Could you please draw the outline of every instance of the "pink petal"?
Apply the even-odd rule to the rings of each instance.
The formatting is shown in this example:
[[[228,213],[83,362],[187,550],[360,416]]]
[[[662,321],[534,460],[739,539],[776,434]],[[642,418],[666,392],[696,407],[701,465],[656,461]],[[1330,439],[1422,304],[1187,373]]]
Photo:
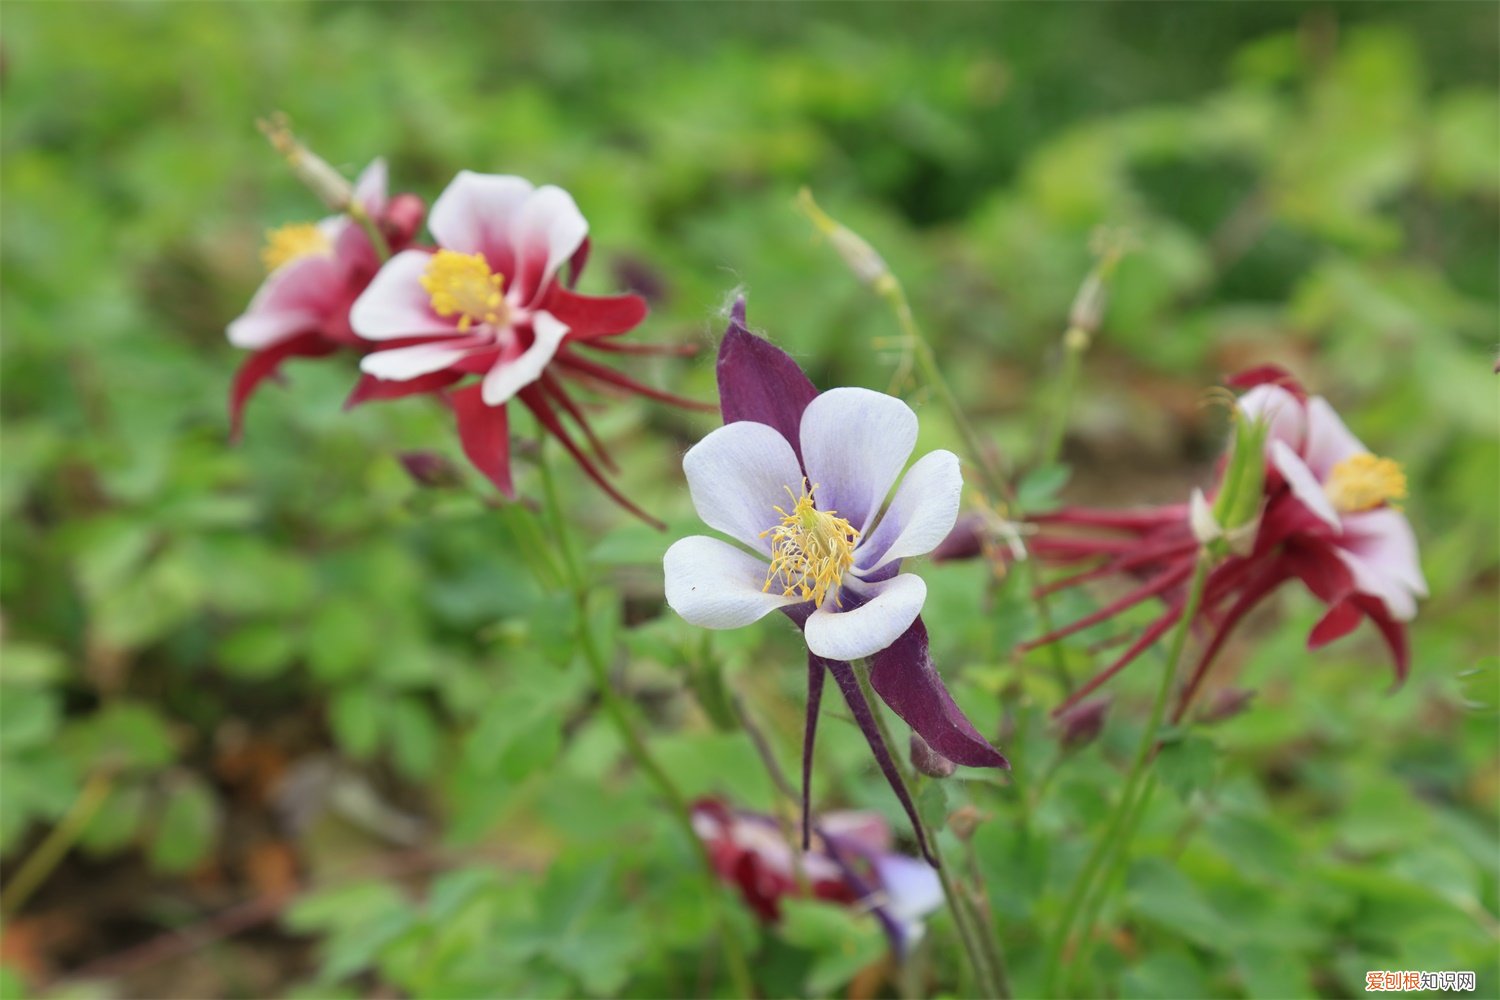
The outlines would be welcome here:
[[[528,305],[536,303],[561,266],[573,256],[587,236],[588,226],[572,197],[562,189],[549,185],[536,190],[521,208],[514,227],[512,244],[516,257],[513,301]]]
[[[1246,419],[1266,421],[1269,425],[1268,446],[1277,441],[1285,442],[1294,452],[1301,454],[1305,442],[1306,430],[1306,418],[1303,403],[1287,390],[1277,385],[1265,384],[1255,387],[1240,397],[1236,405]]]
[[[502,405],[524,387],[536,381],[541,376],[568,332],[568,328],[548,313],[539,312],[532,315],[533,343],[517,357],[497,361],[483,379],[483,397],[486,404],[492,406]]]
[[[462,253],[483,253],[489,260],[491,267],[509,276],[512,268],[514,233],[521,209],[534,192],[533,184],[516,176],[477,173],[465,170],[460,172],[433,203],[428,220],[429,229],[439,246]]]
[[[294,335],[311,331],[323,325],[342,304],[343,284],[340,269],[332,258],[320,255],[306,257],[286,264],[268,276],[254,295],[245,313],[230,324],[227,330],[228,339],[234,346],[254,350],[264,348]]]
[[[1273,466],[1282,474],[1295,498],[1310,512],[1337,530],[1341,527],[1340,517],[1324,491],[1322,483],[1305,462],[1283,440],[1275,440],[1270,444],[1270,456]]]
[[[1340,462],[1354,455],[1368,452],[1367,448],[1354,436],[1328,402],[1321,397],[1312,397],[1307,404],[1308,429],[1306,446],[1304,452],[1307,464],[1321,481],[1326,481],[1333,467]]]

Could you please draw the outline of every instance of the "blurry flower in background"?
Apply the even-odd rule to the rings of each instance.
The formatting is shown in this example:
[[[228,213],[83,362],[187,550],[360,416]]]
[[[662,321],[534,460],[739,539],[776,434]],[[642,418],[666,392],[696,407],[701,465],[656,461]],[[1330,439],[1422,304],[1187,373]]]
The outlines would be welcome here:
[[[360,364],[365,375],[350,398],[350,404],[422,393],[443,393],[455,411],[461,444],[470,461],[507,496],[513,496],[506,405],[517,398],[613,499],[645,520],[654,521],[616,491],[601,472],[615,466],[559,377],[565,375],[588,387],[624,391],[683,406],[698,405],[643,385],[578,353],[575,348],[620,352],[611,339],[636,327],[646,317],[646,303],[637,295],[589,297],[571,291],[588,255],[587,224],[570,195],[556,186],[535,187],[523,178],[461,171],[433,204],[428,224],[437,246],[404,250],[386,264],[354,305],[350,321],[358,335],[377,344]],[[588,443],[592,455],[581,447],[561,419],[565,413]],[[570,271],[566,285],[560,278],[565,266]]]
[[[942,757],[967,766],[1008,768],[1006,760],[982,737],[954,702],[932,664],[920,611],[927,591],[920,577],[901,571],[901,560],[930,552],[954,527],[962,485],[957,457],[943,450],[926,454],[902,475],[917,438],[917,415],[900,399],[860,388],[839,388],[820,394],[791,357],[745,327],[744,300],[738,300],[720,348],[717,368],[724,425],[689,451],[683,462],[694,505],[703,521],[744,546],[696,535],[675,542],[663,560],[668,605],[693,624],[716,629],[741,628],[780,608],[803,630],[809,651],[809,697],[803,756],[804,813],[824,672],[832,673],[890,784],[915,822],[915,810],[849,661],[869,657],[869,682],[877,694]]]
[[[380,257],[363,227],[347,213],[328,217],[317,222],[286,225],[270,231],[261,257],[269,273],[243,314],[230,324],[226,334],[233,345],[253,352],[235,376],[230,395],[231,436],[237,440],[242,430],[242,410],[258,384],[275,374],[286,358],[323,356],[341,349],[362,349],[365,345],[350,329],[350,308],[380,268]],[[387,168],[379,158],[363,171],[352,190],[352,200],[378,227],[391,249],[405,249],[422,223],[423,201],[412,194],[387,195]]]
[[[808,850],[798,853],[771,816],[732,808],[717,799],[703,799],[693,806],[693,825],[723,879],[737,886],[747,905],[765,922],[780,920],[782,899],[811,897],[875,914],[898,957],[903,956],[924,932],[923,918],[943,905],[942,887],[936,871],[924,861],[892,851],[890,828],[878,814],[863,812],[833,812],[812,821],[815,835]]]
[[[1349,633],[1365,618],[1374,623],[1390,650],[1399,684],[1409,671],[1409,653],[1405,624],[1415,615],[1417,599],[1427,592],[1410,523],[1395,504],[1406,496],[1405,478],[1395,461],[1376,457],[1351,433],[1324,398],[1309,397],[1293,377],[1268,366],[1231,379],[1231,385],[1248,390],[1238,399],[1238,421],[1259,427],[1258,469],[1244,481],[1260,491],[1255,503],[1228,505],[1252,513],[1253,540],[1228,539],[1227,556],[1210,572],[1195,625],[1208,637],[1196,666],[1179,695],[1174,717],[1180,718],[1197,693],[1212,662],[1238,623],[1276,588],[1298,579],[1328,608],[1307,639],[1311,650]],[[1061,565],[1096,564],[1044,587],[1047,593],[1110,577],[1134,580],[1131,591],[1089,615],[1026,644],[1025,649],[1047,644],[1099,623],[1154,597],[1163,600],[1168,608],[1106,668],[1072,694],[1056,711],[1066,712],[1137,657],[1177,622],[1187,601],[1186,586],[1198,558],[1209,501],[1123,511],[1072,507],[1032,518],[1042,531],[1028,545],[1036,558]],[[1215,495],[1223,492],[1231,462],[1222,465]]]

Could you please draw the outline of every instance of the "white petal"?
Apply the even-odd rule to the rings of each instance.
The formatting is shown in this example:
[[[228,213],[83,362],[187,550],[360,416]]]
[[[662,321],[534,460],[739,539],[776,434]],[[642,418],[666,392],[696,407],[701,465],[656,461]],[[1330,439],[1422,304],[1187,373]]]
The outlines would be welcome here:
[[[1308,465],[1320,480],[1326,480],[1333,467],[1340,462],[1354,455],[1368,452],[1367,448],[1354,436],[1328,402],[1321,397],[1312,397],[1307,404],[1308,428],[1307,443],[1303,452]]]
[[[875,595],[862,606],[839,612],[831,598],[808,618],[805,628],[805,636],[809,650],[819,656],[834,660],[849,661],[869,656],[885,648],[901,636],[917,617],[925,600],[926,587],[921,578],[911,574],[900,574],[890,580],[867,587]]]
[[[1428,588],[1420,566],[1415,536],[1405,515],[1391,507],[1346,515],[1344,519],[1345,532],[1340,541],[1340,555],[1355,574],[1356,584],[1361,590],[1381,597],[1399,620],[1407,620],[1415,614],[1415,597],[1427,597]]]
[[[537,189],[521,208],[515,224],[512,243],[516,257],[516,276],[513,289],[519,302],[524,305],[533,303],[561,266],[576,252],[588,233],[588,225],[571,196],[560,188],[548,185]]]
[[[1301,453],[1305,442],[1306,432],[1306,417],[1303,404],[1288,390],[1277,385],[1265,384],[1253,388],[1238,398],[1237,405],[1243,416],[1251,420],[1264,420],[1268,425],[1267,446],[1276,441],[1285,442],[1294,452]]]
[[[387,205],[388,175],[387,164],[383,158],[376,158],[361,173],[355,183],[354,198],[373,218],[379,218],[385,211]]]
[[[531,346],[518,356],[508,360],[499,360],[486,374],[483,381],[482,398],[486,405],[499,406],[511,398],[518,391],[538,379],[552,359],[567,333],[569,328],[546,311],[532,314],[532,325],[535,337]]]
[[[432,257],[427,251],[407,250],[398,254],[382,267],[351,308],[350,323],[355,333],[366,339],[379,340],[421,336],[456,335],[457,323],[439,317],[432,311],[430,297],[419,282]]]
[[[1321,483],[1308,466],[1284,441],[1278,440],[1271,443],[1270,454],[1271,462],[1286,480],[1293,494],[1309,511],[1335,528],[1341,528],[1341,521],[1337,512],[1328,498]]]
[[[802,482],[801,470],[791,446],[780,433],[765,424],[743,421],[723,425],[708,435],[684,455],[683,466],[694,505],[704,523],[756,549],[769,553],[769,539],[758,537],[780,520],[775,505],[789,511]]]
[[[664,556],[666,602],[685,620],[697,626],[715,629],[732,629],[752,623],[775,609],[800,602],[797,598],[785,598],[776,593],[763,593],[768,567],[767,563],[721,540],[702,536],[690,536],[673,544]]]
[[[962,491],[962,477],[958,457],[945,449],[923,455],[907,472],[880,523],[867,539],[862,540],[856,551],[856,562],[863,573],[876,570],[895,560],[928,553],[947,537],[956,522]]]
[[[800,448],[809,477],[817,488],[815,496],[819,510],[834,510],[862,533],[867,530],[910,455],[917,437],[917,418],[913,411],[900,399],[862,388],[836,388],[820,394],[805,408],[800,425]]]
[[[361,359],[360,366],[362,371],[378,378],[396,381],[404,381],[447,368],[467,354],[467,349],[453,345],[464,344],[463,340],[445,340],[435,343],[415,345],[369,353]]]
[[[521,209],[535,189],[530,182],[517,176],[485,174],[462,170],[433,203],[428,219],[428,227],[440,247],[463,253],[482,253],[489,257],[496,250],[501,260],[491,259],[491,266],[503,270],[507,266],[514,229]]]

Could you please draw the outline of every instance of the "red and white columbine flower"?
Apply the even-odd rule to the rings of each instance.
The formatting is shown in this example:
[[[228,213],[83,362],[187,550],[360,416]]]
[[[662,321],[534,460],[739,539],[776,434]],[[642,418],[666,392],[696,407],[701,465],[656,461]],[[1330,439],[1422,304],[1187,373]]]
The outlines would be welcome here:
[[[254,352],[237,372],[230,395],[231,435],[237,438],[241,430],[243,409],[251,393],[289,357],[318,357],[343,349],[362,349],[363,343],[350,328],[350,309],[380,268],[380,258],[363,227],[347,214],[338,214],[314,223],[290,224],[268,232],[262,255],[268,274],[244,313],[228,325],[227,336],[232,345]],[[387,170],[383,160],[377,159],[361,174],[353,188],[353,199],[378,227],[393,250],[406,247],[421,224],[424,207],[420,198],[410,194],[387,196]]]
[[[1309,397],[1297,381],[1279,368],[1265,367],[1237,377],[1230,384],[1247,390],[1237,403],[1242,419],[1265,422],[1263,501],[1252,542],[1217,564],[1208,577],[1196,625],[1207,635],[1206,645],[1178,697],[1175,717],[1180,718],[1198,692],[1212,662],[1237,624],[1273,590],[1296,578],[1328,607],[1307,640],[1311,650],[1344,636],[1366,618],[1375,624],[1393,656],[1398,684],[1407,677],[1410,656],[1405,624],[1415,616],[1417,599],[1427,595],[1411,524],[1395,504],[1406,496],[1406,479],[1394,460],[1376,457],[1353,435],[1324,398]],[[1036,557],[1057,564],[1098,564],[1044,587],[1049,592],[1107,577],[1124,577],[1138,582],[1129,593],[1088,616],[1025,645],[1029,648],[1056,641],[1157,596],[1168,607],[1113,663],[1069,697],[1057,711],[1065,711],[1130,663],[1179,620],[1187,601],[1186,587],[1201,543],[1194,533],[1190,504],[1121,512],[1073,507],[1033,518],[1041,530],[1028,546]]]
[[[899,957],[924,934],[923,917],[943,906],[942,882],[928,863],[893,851],[890,828],[879,814],[864,812],[830,812],[815,819],[811,825],[816,836],[799,858],[772,816],[732,808],[717,799],[703,799],[692,806],[693,829],[705,844],[719,876],[737,886],[747,905],[763,920],[772,923],[780,920],[782,900],[808,897],[874,913]]]
[[[576,347],[635,353],[651,348],[623,347],[608,339],[637,327],[647,313],[646,303],[638,296],[588,297],[570,290],[588,255],[588,225],[571,196],[555,186],[535,187],[523,178],[461,171],[434,202],[427,223],[437,246],[410,249],[393,256],[354,305],[351,320],[355,333],[378,344],[360,363],[365,376],[350,403],[444,390],[456,413],[461,442],[469,459],[506,495],[512,495],[506,405],[518,398],[609,495],[635,513],[645,516],[615,491],[560,421],[559,409],[573,419],[606,469],[613,466],[558,377],[562,373],[593,387],[611,387],[682,405],[694,404],[644,386],[576,352]],[[565,266],[571,272],[567,284],[560,277]],[[478,381],[453,388],[469,377]]]

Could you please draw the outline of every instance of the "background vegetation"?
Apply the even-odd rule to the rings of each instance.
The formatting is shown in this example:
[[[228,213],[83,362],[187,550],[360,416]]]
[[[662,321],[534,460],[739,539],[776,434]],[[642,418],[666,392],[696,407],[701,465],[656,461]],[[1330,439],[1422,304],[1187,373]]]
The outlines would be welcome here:
[[[1476,969],[1480,996],[1497,994],[1497,395],[1500,151],[1495,6],[1486,4],[869,6],[94,5],[10,3],[3,19],[3,510],[0,843],[8,885],[51,830],[84,817],[76,842],[4,924],[0,995],[676,995],[727,991],[692,854],[602,722],[573,649],[568,601],[537,583],[476,476],[449,490],[419,488],[394,458],[409,448],[458,454],[444,414],[417,401],[340,412],[352,364],[296,363],[252,403],[246,443],[226,446],[225,396],[238,357],[222,334],[256,286],[262,230],[318,211],[254,131],[254,118],[282,108],[316,149],[351,171],[385,154],[397,187],[433,197],[459,167],[521,174],[573,190],[596,235],[589,289],[643,288],[655,301],[644,339],[701,343],[699,359],[637,362],[641,377],[711,400],[711,352],[729,290],[747,288],[752,322],[800,358],[821,385],[890,383],[892,320],[792,207],[800,185],[887,254],[976,421],[1019,476],[1033,463],[1069,302],[1091,263],[1090,234],[1108,224],[1134,236],[1073,411],[1065,498],[1125,503],[1180,499],[1206,475],[1224,428],[1204,394],[1226,370],[1277,360],[1334,401],[1363,440],[1404,463],[1432,593],[1415,626],[1413,679],[1394,694],[1383,650],[1365,630],[1315,655],[1302,649],[1314,602],[1290,592],[1221,659],[1217,683],[1260,689],[1252,710],[1196,734],[1196,750],[1154,802],[1077,991],[1119,995],[1356,995],[1367,969]],[[780,625],[706,637],[662,610],[660,553],[693,523],[678,458],[714,421],[652,405],[611,403],[597,414],[631,495],[673,524],[666,537],[633,523],[569,468],[566,497],[614,598],[598,604],[623,648],[617,676],[651,724],[653,746],[685,788],[768,808],[774,795],[742,731],[715,712],[714,677],[739,693],[789,762],[798,738],[803,676],[796,637]],[[924,568],[937,661],[970,712],[1016,762],[1013,788],[963,775],[932,794],[987,815],[973,842],[1021,994],[1036,990],[1046,934],[1136,742],[1155,666],[1127,671],[1100,741],[1063,757],[1045,715],[1060,693],[1010,647],[1036,630],[1015,587],[976,563]],[[873,926],[824,907],[798,907],[776,932],[737,923],[768,996],[890,991]],[[819,750],[819,802],[879,809],[905,828],[855,729],[832,715]],[[924,990],[957,990],[952,938],[940,917],[915,973]],[[953,428],[918,394],[925,446],[953,445]]]

